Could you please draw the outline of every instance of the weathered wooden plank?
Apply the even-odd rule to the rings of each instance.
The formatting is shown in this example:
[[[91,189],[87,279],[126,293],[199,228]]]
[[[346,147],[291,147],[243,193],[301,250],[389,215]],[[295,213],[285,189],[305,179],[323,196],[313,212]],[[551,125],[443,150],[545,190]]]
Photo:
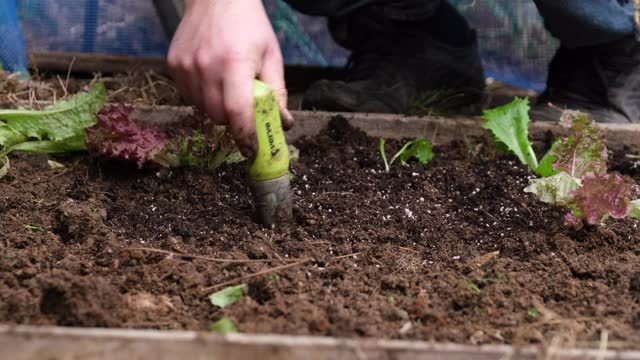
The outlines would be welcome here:
[[[93,54],[73,52],[29,52],[29,62],[32,69],[57,72],[66,72],[71,68],[72,72],[79,73],[91,73],[95,72],[110,73],[124,73],[138,71],[147,71],[152,70],[158,73],[163,74],[168,73],[165,57],[136,57],[123,55],[101,54]]]
[[[233,360],[237,359],[288,360],[352,359],[357,360],[429,360],[433,359],[452,360],[478,359],[483,360],[548,358],[553,359],[616,359],[633,360],[640,359],[640,351],[607,351],[572,349],[546,349],[545,353],[536,348],[518,349],[504,345],[474,346],[422,342],[364,339],[342,339],[322,337],[234,334],[225,336],[185,331],[158,331],[111,329],[87,329],[54,327],[0,326],[0,359],[26,360],[37,359],[147,359],[157,360],[182,358],[187,359]]]
[[[293,115],[297,123],[287,134],[288,141],[294,141],[304,136],[314,136],[324,129],[332,118],[339,116],[343,117],[352,125],[361,129],[371,136],[389,138],[405,138],[426,137],[432,139],[437,144],[442,144],[461,139],[464,135],[469,137],[486,135],[486,130],[480,127],[482,120],[478,118],[466,118],[458,117],[450,118],[425,116],[421,117],[386,114],[338,113],[301,111],[294,111]],[[636,150],[640,149],[640,124],[597,124],[604,132],[610,148],[617,150],[627,147]],[[193,114],[193,109],[186,107],[167,107],[138,107],[135,116],[143,122],[164,124],[178,121],[182,118]],[[533,121],[530,127],[531,136],[535,139],[544,139],[548,133],[555,135],[566,134],[567,130],[554,122]]]

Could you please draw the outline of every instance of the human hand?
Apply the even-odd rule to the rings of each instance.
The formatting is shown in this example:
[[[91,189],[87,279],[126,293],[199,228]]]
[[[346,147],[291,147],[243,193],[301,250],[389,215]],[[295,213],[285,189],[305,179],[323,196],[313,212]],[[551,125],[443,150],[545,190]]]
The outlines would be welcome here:
[[[272,28],[261,0],[187,0],[185,16],[181,22],[172,41],[168,57],[169,67],[179,90],[192,104],[204,111],[215,124],[226,125],[243,154],[250,155],[256,151],[257,144],[253,106],[253,80],[257,78],[270,85],[276,92],[285,129],[293,126],[293,118],[287,110],[287,93],[284,78],[284,69],[282,56],[276,36]]]

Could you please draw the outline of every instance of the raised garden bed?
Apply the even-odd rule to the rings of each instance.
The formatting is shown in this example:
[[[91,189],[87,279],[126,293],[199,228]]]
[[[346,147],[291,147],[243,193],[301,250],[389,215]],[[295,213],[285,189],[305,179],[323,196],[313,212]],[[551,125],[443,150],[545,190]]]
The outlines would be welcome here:
[[[12,155],[12,172],[0,181],[0,254],[0,321],[6,324],[206,331],[212,322],[228,316],[244,334],[320,335],[341,338],[377,338],[467,344],[541,345],[553,349],[606,347],[628,352],[590,352],[591,356],[639,358],[632,350],[640,339],[640,237],[635,220],[611,220],[605,225],[576,231],[564,225],[564,210],[543,204],[522,191],[530,173],[511,156],[497,153],[475,119],[410,118],[374,115],[343,115],[297,112],[298,127],[288,135],[300,151],[300,160],[292,166],[295,224],[266,230],[252,222],[252,206],[242,165],[227,165],[213,174],[195,170],[140,169],[121,163],[99,162],[82,155],[59,158],[65,169],[49,170],[46,156]],[[404,345],[407,358],[421,354],[449,359],[466,357],[472,351],[497,359],[514,351],[511,347],[480,348],[401,343],[270,338],[242,336],[200,342],[194,333],[99,332],[84,334],[48,329],[0,328],[0,343],[7,343],[7,356],[34,335],[43,343],[77,344],[59,354],[80,349],[106,349],[136,338],[142,348],[164,342],[201,349],[228,347],[236,356],[241,343],[260,354],[267,347],[280,350],[279,358],[291,358],[302,351],[363,358],[356,349],[361,345],[372,358],[394,358]],[[435,161],[425,166],[413,162],[385,173],[378,151],[378,137],[396,139],[426,136],[435,142]],[[633,126],[606,126],[614,169],[638,182],[640,175],[638,161],[624,156],[640,152],[640,130]],[[247,283],[248,295],[223,310],[213,307],[206,295],[227,285]],[[145,122],[174,122],[189,114],[188,108],[140,108],[136,115]],[[539,148],[548,147],[559,127],[535,122],[531,130]],[[568,350],[563,355],[585,358],[587,354]],[[210,258],[235,260],[224,263]]]
[[[640,338],[640,238],[635,220],[615,220],[576,231],[564,225],[565,210],[542,203],[522,191],[531,175],[514,157],[498,153],[478,119],[297,112],[297,125],[287,136],[300,150],[300,161],[292,166],[295,223],[267,231],[252,222],[252,205],[242,165],[226,165],[213,174],[191,169],[137,168],[133,165],[100,161],[81,155],[54,158],[66,167],[52,171],[45,155],[11,155],[11,173],[0,180],[0,323],[0,358],[83,358],[153,356],[159,358],[210,356],[226,358],[280,358],[431,359],[639,358],[637,343]],[[160,61],[140,62],[141,72],[104,77],[108,101],[134,103],[139,122],[169,125],[192,116],[191,108],[166,106],[182,104]],[[79,90],[91,81],[62,75],[38,74],[27,84],[2,77],[0,92],[1,105],[41,107]],[[634,182],[633,197],[639,198],[639,161],[624,155],[640,153],[640,128],[627,125],[603,125],[612,151],[611,168]],[[423,136],[434,141],[435,160],[427,165],[395,166],[386,174],[378,149],[378,138],[385,137],[389,148],[399,148],[399,139]],[[246,284],[247,296],[222,310],[212,305],[207,295],[228,285]],[[530,130],[539,154],[566,130],[550,123],[532,123]],[[78,70],[89,71],[101,63],[130,64],[127,59],[108,60],[54,54],[49,69],[77,61]],[[241,333],[224,338],[205,334],[212,322],[224,317],[233,320]],[[500,103],[516,94],[501,88],[488,96],[487,104]],[[160,66],[148,72],[150,63]]]

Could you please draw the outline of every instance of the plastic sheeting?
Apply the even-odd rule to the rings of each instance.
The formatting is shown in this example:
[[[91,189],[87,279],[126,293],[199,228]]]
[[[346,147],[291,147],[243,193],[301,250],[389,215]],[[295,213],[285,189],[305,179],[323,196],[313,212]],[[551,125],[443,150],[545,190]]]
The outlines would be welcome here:
[[[27,49],[34,51],[73,51],[120,54],[143,56],[167,54],[168,42],[151,0],[17,0],[17,10],[14,0],[0,0],[0,62],[13,70],[24,66],[24,47],[16,18],[19,14]],[[544,87],[547,66],[556,46],[556,41],[546,32],[532,0],[451,0],[478,30],[480,44],[486,75],[501,81],[522,87],[540,90]],[[279,37],[287,64],[299,64],[329,66],[343,66],[349,54],[331,41],[324,19],[306,16],[297,13],[280,0],[263,0]]]
[[[13,72],[21,72],[26,75],[26,64],[27,66],[26,51],[24,41],[20,28],[17,14],[17,9],[15,0],[2,0],[0,3],[0,64],[6,69]]]

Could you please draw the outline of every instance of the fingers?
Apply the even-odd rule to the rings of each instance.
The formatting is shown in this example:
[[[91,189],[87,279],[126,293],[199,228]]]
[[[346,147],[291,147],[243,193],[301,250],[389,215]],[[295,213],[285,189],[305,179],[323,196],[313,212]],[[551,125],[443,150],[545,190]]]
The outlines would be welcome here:
[[[195,62],[194,57],[186,56],[191,50],[191,45],[188,39],[195,37],[194,31],[198,30],[188,26],[190,20],[195,15],[191,14],[187,14],[184,18],[188,21],[183,21],[179,26],[173,39],[172,40],[167,59],[169,69],[179,91],[183,97],[193,105],[198,106],[202,106],[202,95],[198,86],[198,81],[194,82],[193,71],[195,67]]]
[[[241,1],[187,1],[187,10],[172,42],[168,59],[169,67],[179,91],[194,105],[205,111],[213,123],[228,126],[229,131],[244,154],[249,155],[257,150],[253,100],[253,82],[256,76],[271,86],[275,91],[282,118],[283,127],[288,128],[292,126],[293,120],[287,109],[287,94],[284,80],[283,61],[277,40],[263,6],[261,0]]]
[[[230,132],[243,155],[250,157],[257,151],[257,140],[255,132],[254,106],[253,91],[255,72],[255,65],[245,61],[235,61],[226,67],[226,73],[222,83],[223,95],[222,104],[226,114],[228,122],[228,128]]]
[[[293,126],[293,118],[289,111],[287,106],[288,102],[288,94],[284,77],[284,66],[282,57],[279,46],[271,46],[266,50],[261,70],[259,74],[259,79],[268,84],[273,88],[277,99],[282,119],[282,124],[286,131]]]
[[[229,120],[225,112],[223,98],[223,74],[218,69],[222,68],[218,60],[210,49],[205,48],[197,51],[195,55],[195,71],[192,72],[190,81],[196,86],[202,100],[201,108],[206,112],[212,122],[219,125],[226,125]]]

